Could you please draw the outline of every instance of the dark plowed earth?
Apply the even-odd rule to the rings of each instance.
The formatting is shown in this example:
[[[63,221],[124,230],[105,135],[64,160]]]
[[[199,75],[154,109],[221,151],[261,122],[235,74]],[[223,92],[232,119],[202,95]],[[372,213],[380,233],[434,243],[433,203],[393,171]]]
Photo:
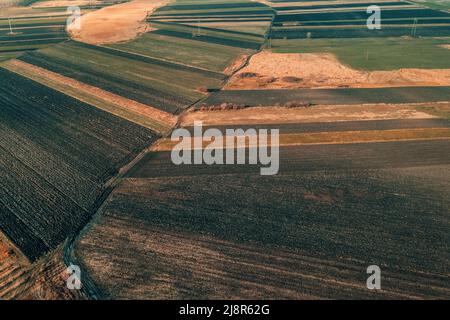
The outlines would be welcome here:
[[[449,194],[450,179],[441,173],[450,170],[450,165],[416,167],[386,168],[373,170],[357,169],[341,170],[340,159],[331,160],[329,165],[321,171],[288,171],[276,177],[265,177],[245,172],[227,175],[209,175],[199,169],[195,175],[149,179],[135,178],[126,180],[114,191],[98,221],[77,243],[76,253],[100,288],[111,297],[130,298],[370,298],[450,298],[448,269],[449,255],[446,244],[450,241],[448,230]],[[374,293],[366,289],[366,268],[373,263],[381,267],[383,278],[383,290]],[[368,161],[356,151],[352,157],[361,162]],[[334,158],[333,149],[328,149],[328,158]]]
[[[280,134],[295,133],[322,132],[332,132],[355,131],[378,130],[404,129],[425,128],[450,128],[450,121],[442,119],[406,119],[402,120],[377,120],[373,121],[369,120],[365,121],[353,121],[331,122],[303,123],[281,124],[246,125],[213,126],[225,134],[227,129],[235,129],[240,128],[245,130],[250,129],[266,129],[270,130],[275,129],[279,129]],[[191,133],[195,132],[193,127],[186,127]],[[208,126],[204,126],[203,130],[207,130]]]
[[[376,104],[387,103],[391,104],[408,103],[418,103],[450,101],[450,87],[443,86],[441,87],[403,87],[381,88],[349,88],[327,89],[300,89],[284,90],[280,89],[266,90],[224,90],[213,94],[204,101],[198,104],[198,109],[203,105],[219,105],[223,103],[230,103],[249,106],[268,106],[283,105],[291,101],[320,105],[370,104]]]
[[[159,137],[154,132],[100,110],[3,69],[0,69],[0,107],[2,115],[0,119],[0,177],[2,182],[0,186],[0,206],[2,214],[0,221],[0,228],[19,248],[31,260],[35,260],[47,251],[56,247],[69,236],[78,231],[95,211],[98,205],[97,201],[106,189],[105,183],[117,173],[118,169],[136,156],[140,151]]]
[[[450,139],[444,140],[416,141],[386,142],[363,143],[349,144],[332,144],[280,147],[280,173],[288,173],[294,171],[319,171],[382,168],[387,168],[434,165],[450,164]],[[129,178],[144,178],[168,176],[186,176],[203,174],[216,175],[259,172],[259,166],[243,165],[185,165],[177,166],[172,163],[170,152],[151,152],[129,172]]]

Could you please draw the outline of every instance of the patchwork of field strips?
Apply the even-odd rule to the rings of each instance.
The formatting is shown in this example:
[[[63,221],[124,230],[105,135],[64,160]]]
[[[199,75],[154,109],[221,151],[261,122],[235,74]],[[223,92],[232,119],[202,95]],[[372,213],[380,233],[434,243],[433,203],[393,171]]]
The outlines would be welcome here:
[[[175,0],[147,16],[149,31],[130,41],[106,45],[93,45],[66,39],[66,7],[27,7],[13,15],[0,15],[0,62],[0,86],[0,231],[0,255],[3,241],[13,243],[32,263],[55,248],[35,273],[8,258],[0,266],[0,298],[25,297],[37,280],[37,276],[55,280],[69,262],[82,266],[87,280],[83,284],[90,297],[136,299],[181,299],[398,298],[450,298],[448,213],[450,209],[450,166],[450,86],[369,88],[347,88],[340,83],[336,89],[231,90],[219,91],[232,73],[246,64],[249,56],[264,47],[279,52],[326,52],[334,54],[344,63],[363,70],[389,70],[403,68],[450,68],[450,13],[437,6],[424,7],[416,1],[331,1]],[[205,119],[205,128],[280,129],[280,170],[277,176],[260,176],[260,165],[175,165],[171,159],[172,142],[165,136],[177,125],[191,131],[194,119]],[[383,291],[372,291],[366,289],[367,265],[380,265],[383,273]],[[366,7],[378,4],[382,9],[382,30],[368,30]],[[83,13],[125,0],[109,0],[81,7]],[[69,237],[74,241],[65,247],[59,246]],[[95,212],[97,217],[80,233]],[[64,298],[81,298],[62,292]]]
[[[30,260],[34,260],[50,249],[54,248],[70,235],[79,230],[95,210],[104,191],[107,187],[106,182],[117,173],[119,168],[135,157],[140,151],[159,137],[154,132],[105,112],[3,69],[0,69],[0,105],[2,116],[0,120],[1,141],[0,171],[2,184],[0,186],[0,203],[2,215],[0,222],[0,228],[8,237]]]
[[[274,12],[271,8],[263,4],[246,0],[224,1],[192,1],[178,1],[158,9],[147,19],[154,30],[142,35],[138,39],[122,44],[116,44],[111,46],[127,51],[189,65],[204,69],[222,72],[238,57],[250,54],[254,50],[259,49],[267,35]]]
[[[62,75],[136,101],[171,113],[175,113],[205,96],[199,89],[204,86],[208,88],[219,88],[225,76],[220,73],[200,69],[139,55],[104,47],[90,45],[72,41],[41,50],[28,53],[20,57],[20,60]]]
[[[337,38],[382,37],[397,37],[401,36],[428,37],[450,36],[450,13],[443,11],[428,8],[405,1],[379,2],[344,3],[323,2],[325,3],[311,6],[305,5],[298,6],[290,4],[275,7],[277,14],[274,20],[271,35],[272,39]],[[381,29],[371,30],[367,28],[367,20],[370,15],[365,11],[369,5],[378,5],[381,9]]]
[[[44,7],[33,7],[15,8],[12,12],[0,13],[0,61],[19,56],[22,52],[41,48],[67,40],[68,36],[65,29],[66,29],[67,20],[71,13],[67,11],[67,7],[46,6]],[[82,14],[110,5],[121,2],[121,1],[104,1],[95,5],[89,6],[90,5],[79,6]],[[22,2],[22,5],[31,5],[34,1]]]
[[[41,68],[15,59],[1,63],[1,67],[28,78],[41,84],[105,111],[155,131],[163,135],[172,129],[177,121],[176,116],[160,110],[98,88]]]
[[[158,9],[149,19],[151,22],[160,24],[182,24],[188,26],[194,27],[193,32],[202,40],[202,34],[207,33],[216,29],[233,31],[237,34],[252,36],[264,35],[267,31],[267,27],[274,15],[274,11],[267,5],[257,2],[245,0],[223,1],[208,1],[208,3],[201,1],[178,2]],[[255,38],[252,42],[257,41]],[[249,42],[248,46],[252,45]]]
[[[65,27],[67,14],[57,15],[44,16],[38,15],[34,16],[5,18],[0,18],[0,61],[10,57],[19,55],[21,52],[35,49],[63,41],[67,39],[67,35],[65,31]]]

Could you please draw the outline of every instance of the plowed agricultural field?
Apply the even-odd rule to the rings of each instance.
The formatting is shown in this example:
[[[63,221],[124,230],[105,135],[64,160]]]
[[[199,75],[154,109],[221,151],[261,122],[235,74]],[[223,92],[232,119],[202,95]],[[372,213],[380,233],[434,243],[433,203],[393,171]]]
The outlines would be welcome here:
[[[219,88],[225,78],[223,74],[178,64],[118,50],[71,41],[55,46],[23,55],[20,59],[26,62],[73,79],[162,110],[174,113],[204,97],[205,94],[197,90],[203,86],[210,88]]]
[[[176,170],[168,157],[150,157],[143,161],[148,170],[137,170],[114,191],[98,220],[77,243],[75,253],[106,296],[122,298],[271,298],[401,298],[446,298],[450,297],[448,265],[450,258],[448,251],[449,176],[442,173],[449,171],[448,140],[342,145],[325,145],[293,148],[281,152],[280,176],[263,177],[244,166],[208,166],[181,166]],[[366,289],[366,267],[373,264],[381,266],[383,290],[374,292]]]
[[[85,104],[6,70],[0,68],[0,106],[2,116],[0,120],[0,173],[2,183],[0,187],[0,204],[2,215],[0,222],[0,228],[21,250],[30,260],[34,260],[50,249],[54,248],[83,225],[97,207],[97,201],[105,190],[105,183],[117,172],[120,167],[128,162],[145,147],[153,142],[157,137],[154,132]]]

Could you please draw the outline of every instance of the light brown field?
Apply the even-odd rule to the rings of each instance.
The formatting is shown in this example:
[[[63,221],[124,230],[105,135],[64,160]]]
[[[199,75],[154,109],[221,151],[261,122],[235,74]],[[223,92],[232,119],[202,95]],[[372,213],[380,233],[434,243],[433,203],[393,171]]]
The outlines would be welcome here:
[[[126,41],[133,39],[139,35],[149,30],[149,26],[145,21],[147,15],[157,8],[168,3],[170,0],[133,0],[133,1],[106,7],[96,11],[84,15],[80,18],[81,28],[77,31],[75,22],[69,25],[67,29],[71,37],[75,40],[92,44],[108,44]]]
[[[273,53],[269,51],[263,51],[253,56],[248,65],[233,76],[224,89],[236,90],[261,89],[285,89],[308,88],[325,88],[348,87],[367,88],[405,86],[437,86],[450,85],[450,69],[401,69],[393,71],[361,71],[353,69],[339,62],[334,55],[325,53],[309,53],[303,54],[291,53],[287,54],[281,53]],[[245,73],[256,74],[253,76],[245,76]]]
[[[98,108],[161,133],[165,132],[175,125],[177,121],[177,117],[171,114],[150,106],[126,98],[101,89],[58,74],[42,68],[17,60],[10,60],[1,65],[5,68],[22,75],[47,86],[69,95],[79,100],[92,105]]]
[[[102,3],[101,1],[95,0],[49,0],[47,1],[41,1],[32,4],[32,7],[37,8],[62,7],[76,6],[93,5],[97,5]]]
[[[221,125],[254,124],[273,124],[292,123],[315,122],[351,121],[362,120],[377,120],[400,119],[428,119],[436,117],[425,112],[419,111],[414,106],[400,105],[351,105],[347,106],[315,106],[311,108],[293,108],[271,107],[257,107],[238,110],[212,111],[201,111],[185,113],[180,120],[181,126],[189,126],[193,125],[194,121],[202,121],[205,126]]]

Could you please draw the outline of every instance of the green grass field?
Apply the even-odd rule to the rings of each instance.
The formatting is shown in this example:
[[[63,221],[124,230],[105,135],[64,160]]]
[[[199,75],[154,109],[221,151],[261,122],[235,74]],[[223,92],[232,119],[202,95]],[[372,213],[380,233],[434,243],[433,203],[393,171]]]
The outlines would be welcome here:
[[[442,173],[449,165],[433,166],[437,158],[448,164],[445,153],[450,147],[449,141],[399,142],[368,144],[305,146],[280,149],[280,174],[271,178],[259,176],[255,167],[238,165],[232,166],[172,166],[169,154],[150,154],[141,161],[141,168],[122,181],[107,202],[100,218],[77,242],[75,253],[108,296],[124,298],[171,298],[224,299],[232,297],[246,298],[291,299],[308,297],[352,299],[375,298],[429,298],[448,297],[448,277],[446,273],[448,233],[446,215],[449,207],[448,180]],[[371,263],[383,267],[383,291],[370,291],[365,288],[365,270]],[[161,277],[169,279],[170,286],[161,286]],[[106,274],[121,274],[111,279]]]
[[[272,51],[280,53],[321,53],[325,52],[334,54],[342,62],[354,68],[364,70],[393,70],[401,68],[414,68],[437,69],[450,68],[450,50],[440,46],[450,44],[450,38],[437,38],[417,39],[395,38],[375,38],[369,39],[308,39],[272,40]]]
[[[206,69],[221,72],[238,56],[242,54],[249,54],[251,50],[242,48],[238,48],[222,45],[198,41],[194,39],[181,38],[155,34],[151,32],[143,35],[135,40],[125,43],[110,45],[111,47],[130,52],[172,61]]]
[[[446,0],[413,0],[411,1],[429,7],[433,9],[444,10],[449,10],[450,8],[450,1]]]

